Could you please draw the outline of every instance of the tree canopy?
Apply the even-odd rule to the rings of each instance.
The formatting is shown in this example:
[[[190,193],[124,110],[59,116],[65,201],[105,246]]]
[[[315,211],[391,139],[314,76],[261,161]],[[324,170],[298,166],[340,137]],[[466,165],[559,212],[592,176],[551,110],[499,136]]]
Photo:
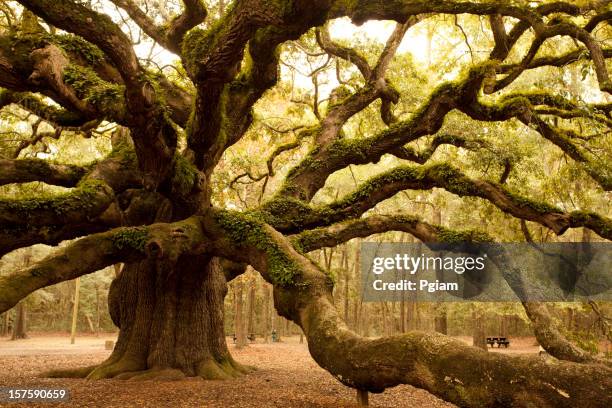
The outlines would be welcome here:
[[[581,353],[553,329],[539,305],[524,304],[530,319],[543,322],[538,338],[560,362],[486,354],[442,335],[417,332],[371,340],[350,331],[332,304],[332,277],[307,255],[311,251],[387,231],[402,231],[425,243],[548,239],[551,234],[575,241],[588,229],[600,240],[612,240],[610,212],[612,99],[610,1],[335,0],[136,1],[21,0],[0,2],[0,104],[3,129],[0,138],[0,255],[34,245],[74,240],[35,264],[0,276],[0,312],[8,310],[33,291],[123,262],[127,266],[114,285],[120,293],[146,293],[155,302],[122,300],[109,313],[126,338],[106,365],[83,373],[95,379],[170,366],[189,374],[215,378],[222,372],[247,371],[231,360],[168,354],[164,339],[125,358],[133,333],[146,326],[146,332],[168,334],[166,325],[198,313],[181,312],[184,291],[208,288],[190,307],[213,310],[226,282],[243,273],[249,264],[274,286],[275,309],[303,329],[315,361],[346,385],[376,393],[402,382],[420,387],[461,406],[598,406],[609,402],[610,363]],[[444,219],[407,212],[401,200],[433,204],[443,210]],[[127,316],[147,306],[148,319]],[[350,27],[355,36],[339,38],[343,27]],[[177,337],[195,350],[205,346]],[[84,156],[78,146],[89,146],[93,154]],[[215,267],[222,271],[222,280],[213,279]]]

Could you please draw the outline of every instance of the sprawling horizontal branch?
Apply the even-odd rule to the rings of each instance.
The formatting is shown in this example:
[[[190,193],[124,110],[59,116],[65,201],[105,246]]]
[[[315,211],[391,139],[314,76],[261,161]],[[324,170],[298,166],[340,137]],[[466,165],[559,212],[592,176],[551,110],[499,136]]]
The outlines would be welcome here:
[[[550,355],[563,360],[585,363],[599,362],[608,365],[612,367],[612,362],[594,356],[573,344],[569,341],[559,332],[558,323],[556,323],[548,310],[546,303],[527,302],[523,302],[524,308],[529,319],[531,320],[535,335],[538,341]]]
[[[7,170],[0,179],[7,182],[21,182],[38,180],[47,183],[75,187],[68,193],[16,199],[0,198],[0,256],[15,249],[39,243],[54,245],[63,240],[75,238],[87,234],[106,230],[119,225],[124,221],[122,214],[124,210],[129,213],[142,212],[155,213],[159,204],[158,200],[148,198],[134,190],[142,187],[142,179],[137,167],[133,151],[124,145],[120,144],[108,157],[84,168],[76,166],[62,165],[40,159],[0,160],[0,167]],[[144,224],[143,217],[130,217],[135,219],[132,224]]]
[[[475,231],[455,231],[439,226],[429,224],[416,217],[401,215],[371,215],[363,218],[354,219],[334,224],[328,227],[322,227],[302,232],[291,237],[291,241],[296,248],[300,248],[304,252],[308,252],[325,247],[334,247],[357,237],[367,237],[374,234],[392,231],[400,231],[409,233],[423,242],[483,242],[492,241],[492,238],[481,232]]]
[[[606,162],[598,158],[592,158],[572,140],[572,132],[566,131],[550,125],[539,116],[534,106],[547,106],[572,111],[579,111],[579,107],[563,98],[545,93],[540,92],[531,94],[509,94],[500,105],[488,105],[475,101],[468,105],[458,106],[460,110],[476,120],[487,121],[503,121],[513,118],[517,118],[526,125],[530,126],[548,140],[554,144],[575,161],[582,164],[590,176],[606,191],[612,190],[612,170]],[[586,117],[601,121],[596,112],[597,107],[593,106],[593,113],[575,113],[576,116],[582,115]]]
[[[56,126],[69,127],[81,126],[85,124],[87,119],[78,112],[72,111],[46,103],[35,94],[27,92],[17,92],[6,89],[0,90],[0,108],[11,104],[15,104],[21,108]],[[0,86],[4,85],[3,79],[0,79]]]
[[[283,236],[272,228],[253,217],[235,212],[215,211],[204,219],[205,234],[212,238],[212,250],[219,255],[247,262],[260,272],[264,278],[273,284],[275,305],[280,314],[300,325],[308,339],[309,350],[317,362],[343,383],[358,389],[377,392],[402,383],[425,389],[442,398],[462,406],[489,407],[504,405],[535,405],[545,407],[601,406],[602,390],[610,387],[610,369],[601,365],[585,365],[566,362],[551,363],[537,357],[516,357],[495,353],[487,353],[440,334],[413,332],[398,336],[375,339],[362,338],[348,329],[333,306],[331,280],[318,266],[295,250]]]
[[[436,152],[437,148],[443,145],[450,145],[473,150],[484,147],[488,144],[484,141],[446,133],[434,136],[429,146],[425,149],[421,151],[416,151],[411,147],[403,146],[391,152],[395,156],[401,159],[412,161],[421,164],[425,164],[433,155]]]
[[[73,191],[50,198],[0,199],[0,226],[26,226],[33,227],[49,225],[60,225],[64,223],[78,224],[99,215],[114,202],[114,192],[107,184],[98,180],[86,180],[78,185]]]
[[[535,57],[542,45],[547,39],[558,36],[569,36],[583,43],[587,48],[594,66],[600,89],[608,93],[612,92],[612,87],[605,61],[605,56],[597,41],[592,37],[588,31],[571,23],[563,22],[559,23],[555,22],[536,29],[536,36],[530,48],[521,63],[509,70],[508,75],[501,80],[495,85],[494,90],[499,90],[505,88],[517,78],[527,69]]]
[[[168,262],[176,262],[181,255],[192,255],[204,251],[202,231],[197,216],[169,224],[160,223],[142,227],[124,227],[101,233],[89,235],[60,249],[32,266],[12,273],[0,275],[0,313],[10,309],[20,300],[35,290],[94,272],[116,263],[136,261],[147,257],[153,260],[162,260]]]
[[[74,187],[81,179],[87,171],[84,167],[73,165],[60,164],[41,159],[20,159],[14,160],[0,159],[0,185],[15,183],[22,183],[26,182],[39,181],[49,184],[67,187]]]
[[[544,56],[536,58],[530,61],[526,68],[527,69],[533,69],[547,66],[558,67],[562,67],[578,61],[591,59],[587,49],[582,48],[557,56]],[[501,64],[500,69],[501,73],[506,73],[515,69],[516,69],[518,64]],[[605,59],[612,58],[612,49],[603,49],[602,52]]]
[[[588,227],[604,238],[612,240],[612,220],[587,212],[579,212],[567,213],[556,207],[529,199],[514,193],[501,184],[485,180],[473,180],[451,166],[443,163],[421,167],[409,166],[401,166],[372,178],[349,195],[329,205],[317,207],[312,207],[298,200],[276,198],[264,204],[261,209],[261,213],[265,219],[281,231],[290,232],[300,231],[358,217],[381,202],[406,189],[419,190],[427,190],[438,187],[462,197],[480,197],[490,202],[503,211],[517,218],[533,221],[549,228],[559,235],[563,234],[568,228]]]

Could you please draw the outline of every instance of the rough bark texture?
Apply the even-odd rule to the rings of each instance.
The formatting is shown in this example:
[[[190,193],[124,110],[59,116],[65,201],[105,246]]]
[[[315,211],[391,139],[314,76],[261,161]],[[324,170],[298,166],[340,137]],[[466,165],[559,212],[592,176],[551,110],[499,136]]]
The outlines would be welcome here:
[[[163,264],[146,261],[127,264],[112,284],[109,294],[109,308],[113,321],[120,329],[118,340],[111,356],[104,362],[86,374],[88,378],[148,379],[152,378],[177,379],[186,376],[198,376],[208,379],[227,379],[246,373],[250,369],[235,362],[230,355],[226,343],[223,322],[223,300],[227,291],[225,279],[217,260],[205,257],[178,262],[176,269]],[[65,376],[66,372],[60,370],[49,374],[53,376]]]
[[[11,338],[13,340],[24,339],[28,337],[27,332],[27,307],[24,302],[20,302],[17,306],[15,312],[15,316]]]

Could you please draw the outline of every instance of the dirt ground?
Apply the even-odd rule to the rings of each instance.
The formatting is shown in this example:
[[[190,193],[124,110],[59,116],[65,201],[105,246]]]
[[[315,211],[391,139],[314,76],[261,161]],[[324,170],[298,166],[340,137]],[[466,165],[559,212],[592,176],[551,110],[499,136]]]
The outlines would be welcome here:
[[[24,407],[258,407],[356,407],[354,390],[344,386],[316,364],[309,355],[305,344],[299,344],[298,338],[284,338],[282,343],[267,344],[255,343],[241,350],[235,349],[229,338],[230,350],[238,362],[257,367],[257,371],[239,379],[224,381],[206,381],[199,379],[189,379],[178,381],[133,381],[110,380],[90,381],[78,379],[49,379],[36,377],[43,371],[55,368],[79,367],[99,363],[109,355],[110,351],[104,349],[104,340],[114,340],[115,336],[111,334],[94,337],[79,337],[73,346],[66,335],[33,335],[28,339],[16,341],[0,338],[0,387],[39,388],[66,388],[70,390],[70,401],[63,403],[13,403],[1,406]],[[378,394],[370,395],[370,405],[374,407],[417,407],[421,408],[454,406],[439,399],[425,391],[408,386],[399,386]],[[533,338],[513,339],[510,349],[492,350],[507,353],[537,353],[538,347]],[[470,338],[460,338],[466,342],[470,342]]]

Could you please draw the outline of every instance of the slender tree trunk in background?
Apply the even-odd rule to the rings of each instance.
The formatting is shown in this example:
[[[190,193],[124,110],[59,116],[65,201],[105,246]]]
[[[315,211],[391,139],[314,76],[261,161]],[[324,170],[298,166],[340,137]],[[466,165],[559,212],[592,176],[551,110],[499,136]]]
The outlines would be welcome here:
[[[284,332],[286,336],[290,336],[292,335],[291,330],[291,325],[290,327],[291,321],[287,319],[285,319],[284,317],[282,318],[285,324],[284,325],[285,329]]]
[[[275,312],[274,313],[274,322],[273,327],[276,331],[277,336],[277,340],[279,343],[282,339],[283,333],[282,334],[283,329],[282,324],[282,317],[280,316]]]
[[[566,330],[571,331],[575,330],[576,325],[575,316],[575,312],[573,308],[570,307],[566,309],[566,314],[565,312],[566,318]]]
[[[242,277],[237,277],[235,281],[234,287],[236,299],[235,308],[235,323],[236,347],[238,348],[242,348],[247,345],[247,337],[244,323],[243,308],[243,284]]]
[[[435,308],[435,312],[434,323],[435,331],[442,334],[448,334],[448,324],[447,313],[445,305],[438,304]]]
[[[349,288],[351,275],[351,271],[348,258],[349,258],[348,253],[348,246],[345,245],[343,251],[343,256],[344,262],[343,266],[344,276],[343,296],[344,308],[344,319],[347,324],[349,324]]]
[[[344,288],[344,319],[347,324],[349,324],[349,316],[350,310],[349,295],[350,275],[350,271],[347,267],[345,270]]]
[[[96,336],[99,336],[100,330],[101,313],[100,306],[100,289],[99,285],[96,284],[95,288],[96,300],[96,319],[95,328]]]
[[[405,294],[402,290],[401,294],[400,307],[400,328],[399,326],[400,333],[405,333],[406,331],[406,309]]]
[[[398,326],[396,318],[396,310],[395,312],[397,302],[393,301],[391,302],[390,315],[390,335],[392,335],[396,334],[398,330]]]
[[[362,298],[361,283],[361,267],[360,263],[361,247],[361,241],[359,238],[356,242],[356,246],[354,263],[353,268],[353,287],[356,294],[354,298],[353,325],[354,330],[359,333],[363,333],[363,330],[365,327],[362,321],[362,312],[361,308],[363,304]],[[349,324],[348,320],[346,324]]]
[[[354,329],[356,332],[361,333],[362,331],[362,320],[361,322],[362,314],[362,310],[361,310],[363,303],[360,297],[355,297],[354,304],[353,315]]]
[[[250,335],[255,333],[254,321],[255,311],[255,294],[257,281],[254,278],[249,285],[247,308],[248,321],[247,322],[247,334]]]
[[[387,336],[388,334],[388,330],[386,306],[386,302],[380,302],[380,306],[382,317],[382,321],[381,319],[382,325],[382,331],[381,335],[383,336]]]
[[[472,312],[473,336],[473,346],[486,350],[487,350],[486,338],[484,321],[483,312],[477,307],[475,307]]]
[[[80,296],[80,277],[75,280],[75,288],[73,300],[72,322],[71,325],[71,344],[75,344],[76,333],[78,316],[78,312]]]
[[[362,333],[364,337],[369,337],[370,335],[370,317],[369,312],[370,308],[368,304],[363,304],[362,307],[362,313],[363,315],[361,325],[362,329]]]
[[[509,337],[509,317],[511,317],[505,314],[501,316],[500,325],[500,336],[505,337]]]
[[[271,332],[271,316],[272,318],[271,309],[271,296],[272,287],[268,283],[264,282],[263,286],[264,298],[264,330],[263,339],[264,343],[268,343],[270,338]]]
[[[12,340],[23,339],[27,338],[27,311],[24,298],[21,302],[19,302],[15,310],[16,314],[14,322],[12,336]]]
[[[95,328],[90,314],[86,314],[85,316],[91,333],[95,333]]]
[[[8,317],[9,313],[7,311],[6,313],[0,314],[0,322],[1,320],[0,327],[0,336],[6,336],[8,333],[8,325],[9,321]]]

